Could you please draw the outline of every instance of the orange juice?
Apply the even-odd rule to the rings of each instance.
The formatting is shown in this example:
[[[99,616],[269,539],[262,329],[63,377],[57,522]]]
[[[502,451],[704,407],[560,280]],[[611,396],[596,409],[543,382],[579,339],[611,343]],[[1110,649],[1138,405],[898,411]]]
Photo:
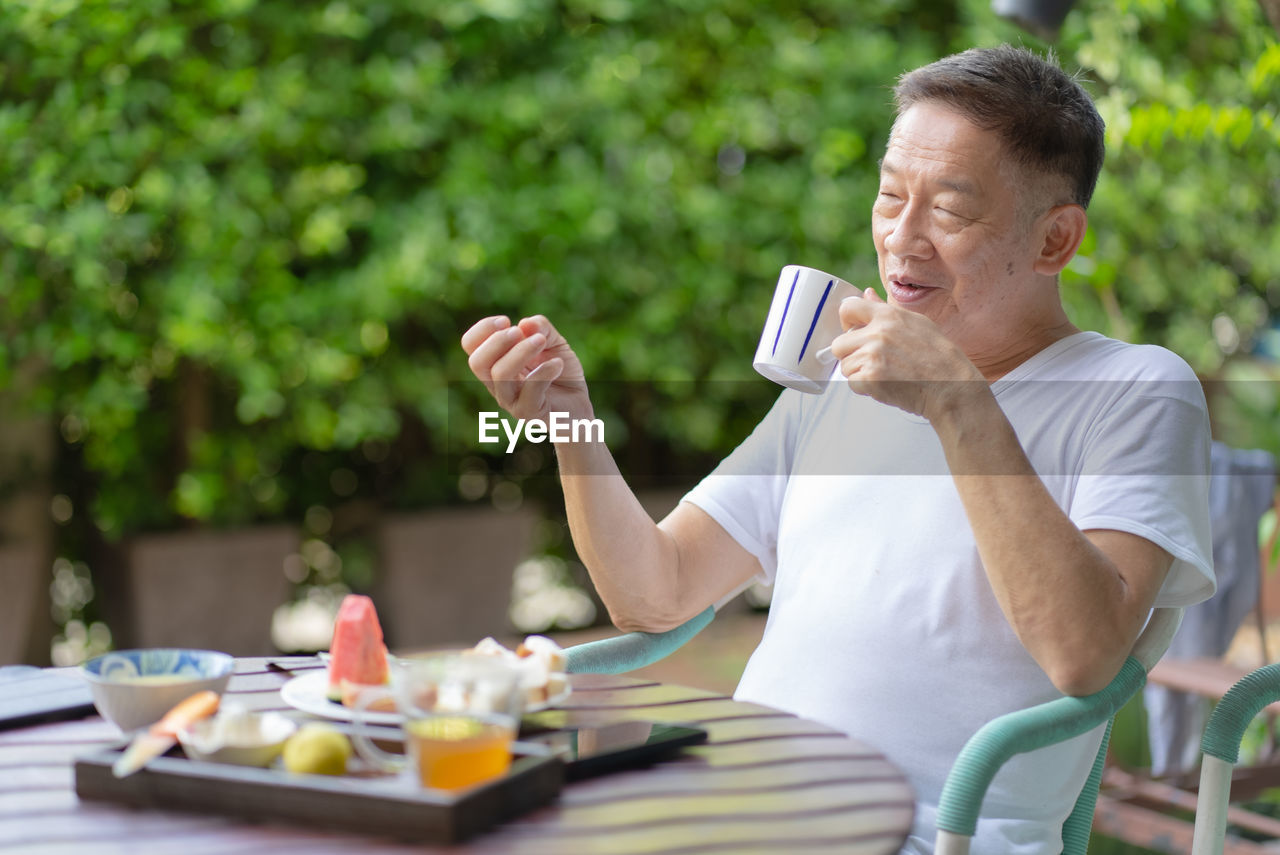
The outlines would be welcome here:
[[[408,721],[405,725],[408,741],[408,752],[413,759],[423,786],[451,790],[463,788],[503,775],[511,763],[510,744],[513,738],[512,728],[506,724],[495,723],[464,715],[444,715]]]

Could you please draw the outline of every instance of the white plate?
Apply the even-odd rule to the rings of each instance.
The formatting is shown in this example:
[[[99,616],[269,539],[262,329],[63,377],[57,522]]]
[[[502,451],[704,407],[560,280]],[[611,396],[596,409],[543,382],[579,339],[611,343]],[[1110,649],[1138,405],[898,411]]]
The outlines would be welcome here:
[[[565,701],[571,694],[571,687],[566,684],[565,689],[560,693],[554,696],[550,697],[545,701],[538,703],[525,705],[524,713],[530,713],[537,712],[551,708]]]
[[[327,669],[313,671],[293,678],[281,687],[281,696],[285,703],[301,711],[325,718],[346,721],[354,721],[354,711],[350,708],[327,699],[328,676]],[[361,718],[370,724],[398,726],[404,719],[400,713],[366,711]],[[525,713],[541,711],[564,701],[571,695],[571,689],[567,687],[564,691],[542,703],[525,706]]]
[[[354,721],[354,710],[342,704],[331,701],[327,698],[328,682],[327,668],[303,674],[290,680],[281,687],[281,697],[286,703],[295,708],[322,717],[337,720]],[[399,725],[404,718],[398,713],[368,711],[361,716],[366,723],[385,725]]]

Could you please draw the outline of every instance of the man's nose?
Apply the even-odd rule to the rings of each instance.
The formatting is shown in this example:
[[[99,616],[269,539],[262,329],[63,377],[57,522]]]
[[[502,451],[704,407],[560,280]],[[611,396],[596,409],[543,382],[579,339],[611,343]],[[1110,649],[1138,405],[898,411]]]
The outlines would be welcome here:
[[[933,248],[927,234],[925,219],[927,212],[923,211],[920,205],[912,203],[904,207],[897,218],[893,221],[892,226],[885,238],[885,248],[894,255],[903,258],[909,257],[926,258],[932,255]]]

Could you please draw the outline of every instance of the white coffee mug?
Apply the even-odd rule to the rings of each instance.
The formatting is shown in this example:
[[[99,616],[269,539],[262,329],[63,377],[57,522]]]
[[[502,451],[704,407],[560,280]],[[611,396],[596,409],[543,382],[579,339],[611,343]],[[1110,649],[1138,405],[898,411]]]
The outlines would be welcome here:
[[[756,371],[781,385],[804,392],[818,394],[822,392],[834,369],[834,359],[818,357],[843,330],[839,317],[839,303],[847,297],[857,295],[860,291],[848,282],[817,269],[793,265],[782,268],[768,315],[753,362]]]

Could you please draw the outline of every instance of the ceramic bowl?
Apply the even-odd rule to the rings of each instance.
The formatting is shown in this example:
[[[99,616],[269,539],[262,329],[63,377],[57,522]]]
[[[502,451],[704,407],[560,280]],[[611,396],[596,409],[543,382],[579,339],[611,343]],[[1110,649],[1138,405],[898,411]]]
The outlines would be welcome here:
[[[233,670],[234,660],[229,654],[214,651],[176,648],[149,649],[114,651],[90,660],[81,667],[81,674],[89,684],[96,708],[103,717],[126,732],[147,726],[157,721],[175,705],[196,692],[210,690],[222,694]]]
[[[268,766],[281,754],[286,741],[297,729],[296,722],[277,712],[261,713],[240,713],[231,718],[220,715],[213,718],[197,722],[178,733],[178,739],[189,759],[258,767]]]

